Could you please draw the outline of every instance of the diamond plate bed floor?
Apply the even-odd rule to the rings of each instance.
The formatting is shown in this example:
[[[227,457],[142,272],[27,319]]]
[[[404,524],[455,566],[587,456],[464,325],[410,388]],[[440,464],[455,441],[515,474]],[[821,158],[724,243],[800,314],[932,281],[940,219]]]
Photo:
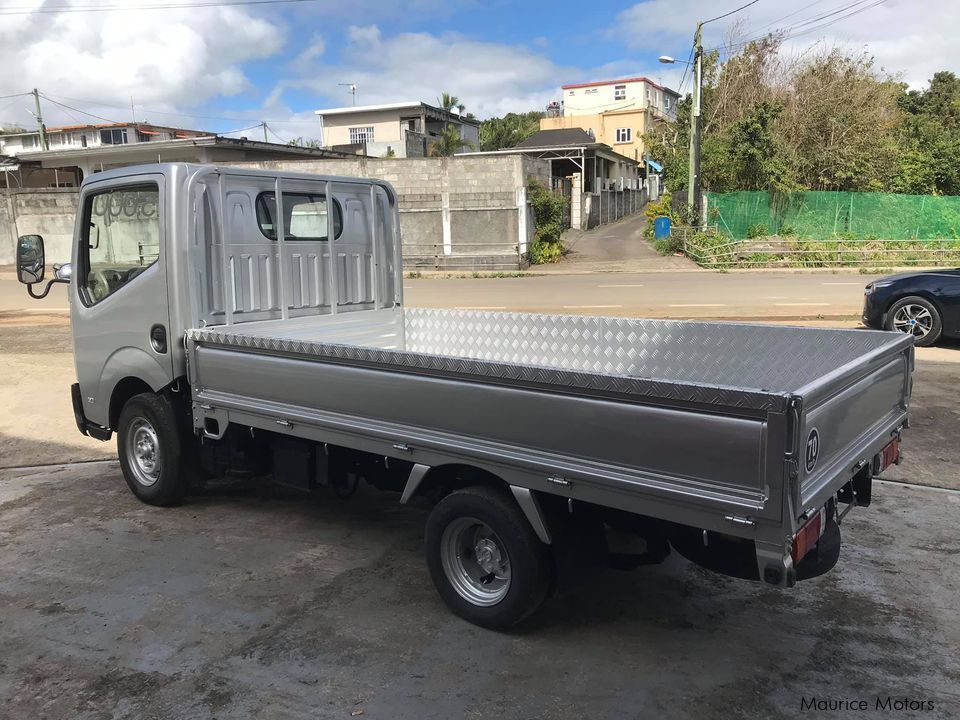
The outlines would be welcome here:
[[[782,404],[783,396],[886,347],[903,343],[899,334],[869,331],[727,323],[406,308],[355,312],[215,326],[189,332],[192,338],[202,343],[346,361],[350,360],[429,371],[604,390],[632,394],[647,385],[641,395],[664,395],[668,398],[769,409]]]

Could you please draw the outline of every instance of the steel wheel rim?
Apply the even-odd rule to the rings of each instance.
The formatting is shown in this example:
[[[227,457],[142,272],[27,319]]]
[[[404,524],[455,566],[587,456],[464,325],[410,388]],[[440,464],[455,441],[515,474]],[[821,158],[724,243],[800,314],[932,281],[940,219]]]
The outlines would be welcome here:
[[[919,337],[924,337],[930,333],[933,327],[933,315],[926,307],[918,304],[910,303],[898,309],[894,315],[893,321],[894,329]]]
[[[462,598],[475,606],[488,607],[501,602],[511,587],[510,561],[502,541],[491,528],[477,518],[461,517],[450,523],[443,531],[440,546],[441,565],[449,582]]]
[[[137,482],[144,487],[151,487],[159,481],[162,465],[161,449],[158,435],[150,422],[142,417],[137,417],[131,423],[127,431],[127,455],[130,460],[130,467]]]

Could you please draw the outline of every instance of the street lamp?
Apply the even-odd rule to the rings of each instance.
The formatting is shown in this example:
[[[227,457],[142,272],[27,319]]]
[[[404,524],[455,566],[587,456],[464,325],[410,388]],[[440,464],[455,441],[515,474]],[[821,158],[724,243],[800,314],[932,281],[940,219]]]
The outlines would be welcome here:
[[[673,64],[679,62],[693,67],[693,80],[688,177],[688,193],[687,202],[693,213],[692,224],[697,226],[701,222],[700,161],[701,129],[702,62],[701,28],[702,24],[698,24],[694,39],[695,57],[694,62],[678,61],[669,55],[661,55],[657,60],[663,64]]]

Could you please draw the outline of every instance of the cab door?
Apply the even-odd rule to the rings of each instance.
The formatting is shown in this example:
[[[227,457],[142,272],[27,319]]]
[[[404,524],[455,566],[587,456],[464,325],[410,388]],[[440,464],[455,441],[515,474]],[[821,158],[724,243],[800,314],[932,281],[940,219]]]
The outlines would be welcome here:
[[[77,374],[85,415],[91,421],[103,426],[110,425],[110,400],[114,389],[122,379],[135,377],[156,391],[173,380],[173,367],[169,343],[169,317],[166,276],[167,272],[164,177],[156,172],[96,182],[84,188],[81,199],[74,252],[75,279],[71,284],[72,322]]]

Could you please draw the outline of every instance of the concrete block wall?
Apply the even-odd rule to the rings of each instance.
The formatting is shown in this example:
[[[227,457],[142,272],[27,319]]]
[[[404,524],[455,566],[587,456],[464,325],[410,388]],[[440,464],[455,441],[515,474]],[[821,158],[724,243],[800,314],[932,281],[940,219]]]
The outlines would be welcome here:
[[[70,261],[74,223],[79,192],[75,188],[42,188],[34,189],[0,191],[0,265],[11,265],[15,263],[16,240],[19,235],[38,234],[44,236],[47,264],[64,263]]]
[[[280,169],[318,174],[377,178],[391,183],[398,195],[405,266],[413,268],[482,269],[515,269],[520,267],[533,234],[532,213],[526,199],[526,187],[532,178],[550,186],[549,162],[518,155],[499,155],[487,157],[417,158],[359,158],[323,160],[238,163],[233,165],[263,169]]]
[[[432,267],[466,269],[517,269],[524,262],[522,257],[533,237],[533,216],[526,199],[527,184],[534,178],[549,186],[549,162],[518,155],[501,155],[486,157],[420,158],[391,159],[362,157],[322,160],[231,163],[237,166],[328,175],[377,178],[389,181],[398,194],[405,265],[412,267]],[[0,265],[14,263],[16,236],[35,232],[45,237],[48,263],[69,261],[71,239],[79,191],[72,189],[32,189],[0,192]]]

